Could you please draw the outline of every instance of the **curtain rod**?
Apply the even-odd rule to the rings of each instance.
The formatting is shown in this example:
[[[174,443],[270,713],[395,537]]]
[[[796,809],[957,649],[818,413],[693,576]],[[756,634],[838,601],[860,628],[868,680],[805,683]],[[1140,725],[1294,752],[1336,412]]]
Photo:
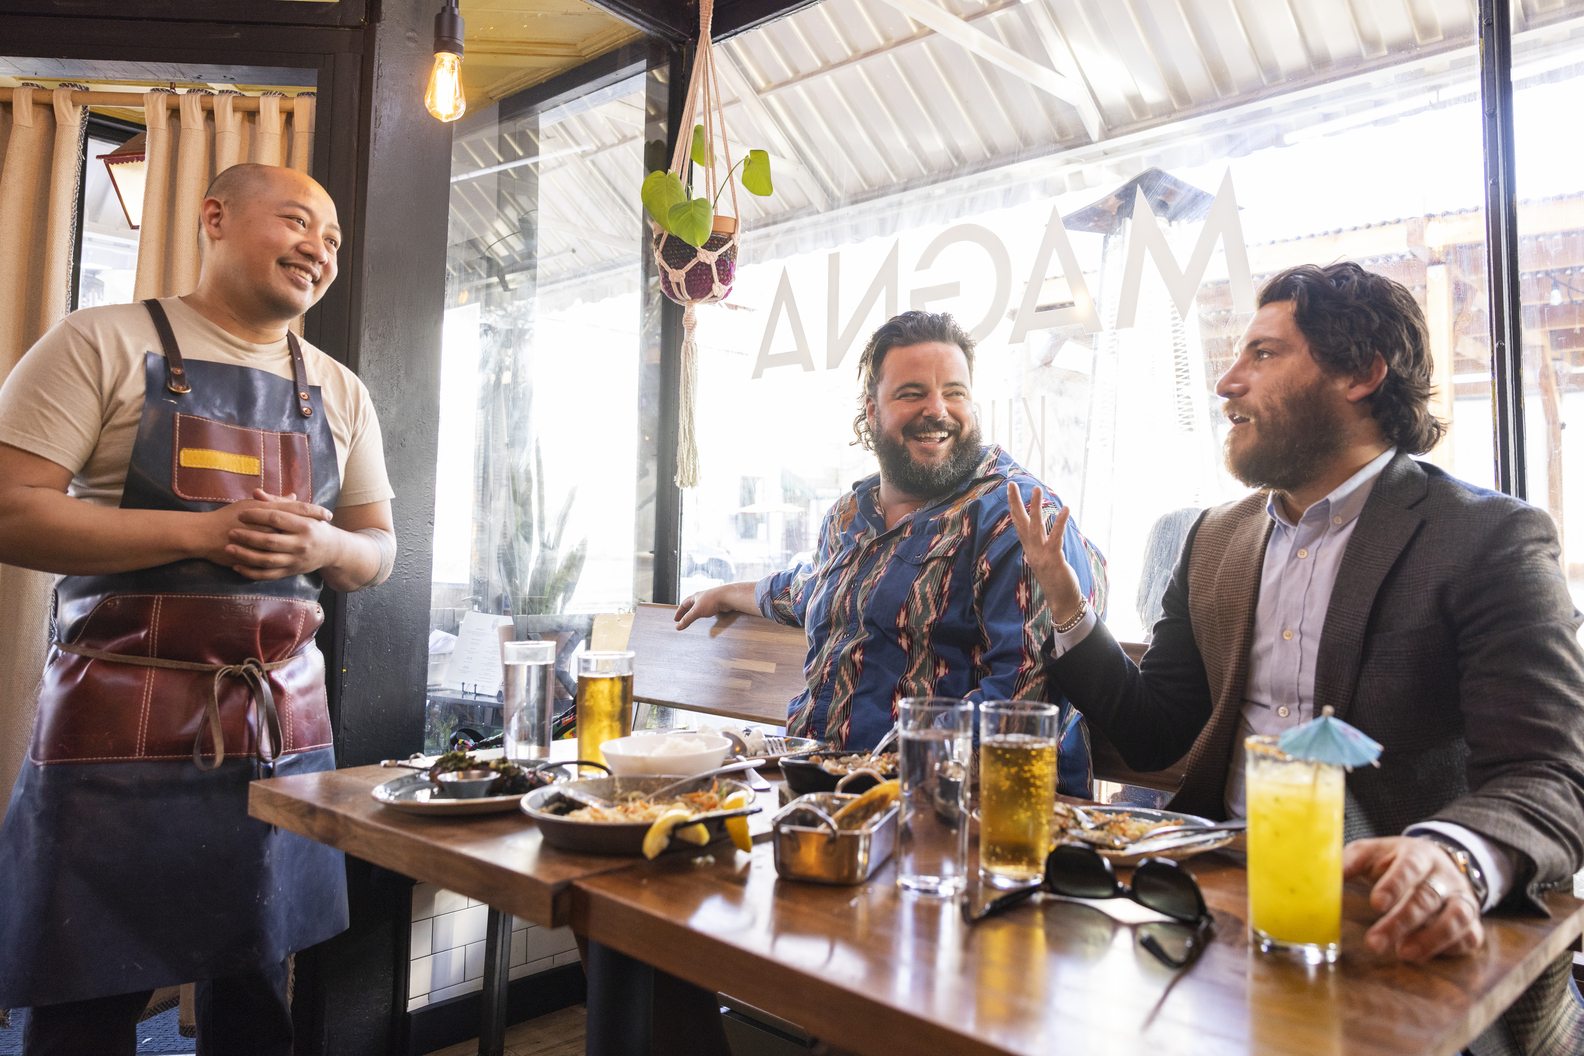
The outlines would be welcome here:
[[[72,91],[71,102],[76,105],[142,108],[145,104],[145,93],[127,92]],[[232,95],[232,109],[241,112],[258,112],[260,96]],[[49,106],[52,102],[53,90],[34,88],[33,101],[36,105]],[[294,97],[280,97],[280,109],[284,114],[294,111]],[[201,95],[203,109],[212,110],[218,95]],[[180,97],[171,96],[172,104]],[[16,89],[12,89],[13,99]]]

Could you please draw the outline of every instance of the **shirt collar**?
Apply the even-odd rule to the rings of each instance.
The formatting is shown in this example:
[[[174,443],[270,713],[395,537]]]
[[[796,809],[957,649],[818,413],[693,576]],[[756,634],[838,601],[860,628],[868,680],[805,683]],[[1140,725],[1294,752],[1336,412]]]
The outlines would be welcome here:
[[[1394,445],[1371,461],[1326,496],[1309,507],[1301,517],[1301,521],[1330,521],[1336,528],[1349,523],[1360,514],[1372,491],[1375,481],[1398,451]],[[1266,508],[1268,515],[1280,525],[1294,529],[1297,525],[1288,519],[1274,491],[1269,494]]]

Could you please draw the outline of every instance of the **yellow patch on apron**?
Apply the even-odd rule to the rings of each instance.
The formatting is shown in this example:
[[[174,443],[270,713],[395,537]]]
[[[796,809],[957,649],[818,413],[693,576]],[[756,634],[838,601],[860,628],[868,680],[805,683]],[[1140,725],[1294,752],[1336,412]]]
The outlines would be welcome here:
[[[214,470],[252,476],[261,476],[261,463],[258,457],[244,455],[210,449],[194,448],[181,448],[178,456],[179,466],[188,468]]]

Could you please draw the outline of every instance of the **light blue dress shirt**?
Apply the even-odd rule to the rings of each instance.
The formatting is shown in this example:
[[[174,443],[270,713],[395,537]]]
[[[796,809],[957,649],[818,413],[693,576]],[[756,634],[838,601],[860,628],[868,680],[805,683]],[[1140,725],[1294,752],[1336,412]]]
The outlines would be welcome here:
[[[1295,523],[1288,518],[1279,499],[1273,494],[1266,509],[1274,523],[1265,554],[1254,626],[1241,734],[1237,737],[1226,788],[1225,806],[1230,817],[1244,817],[1244,737],[1255,734],[1277,735],[1314,717],[1314,687],[1318,650],[1332,592],[1352,531],[1380,473],[1397,452],[1391,447],[1326,496],[1309,507]],[[1409,827],[1406,836],[1435,830],[1455,840],[1470,852],[1484,873],[1489,889],[1484,909],[1494,907],[1510,889],[1515,873],[1514,853],[1459,825],[1429,820]],[[1058,636],[1053,653],[1059,656],[1083,640],[1097,622],[1091,612],[1073,630]]]

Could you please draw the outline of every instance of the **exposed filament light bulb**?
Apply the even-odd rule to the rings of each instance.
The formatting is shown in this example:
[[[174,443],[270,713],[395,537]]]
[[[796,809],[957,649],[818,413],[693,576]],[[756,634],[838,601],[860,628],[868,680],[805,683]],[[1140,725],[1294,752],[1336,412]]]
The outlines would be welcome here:
[[[466,113],[466,101],[461,80],[461,55],[450,52],[436,52],[425,98],[426,108],[439,120],[449,122],[459,119]]]
[[[457,9],[457,0],[448,0],[435,17],[434,45],[435,58],[425,97],[426,107],[437,119],[448,122],[457,120],[466,113],[466,101],[461,78],[461,67],[463,51],[464,23]]]

